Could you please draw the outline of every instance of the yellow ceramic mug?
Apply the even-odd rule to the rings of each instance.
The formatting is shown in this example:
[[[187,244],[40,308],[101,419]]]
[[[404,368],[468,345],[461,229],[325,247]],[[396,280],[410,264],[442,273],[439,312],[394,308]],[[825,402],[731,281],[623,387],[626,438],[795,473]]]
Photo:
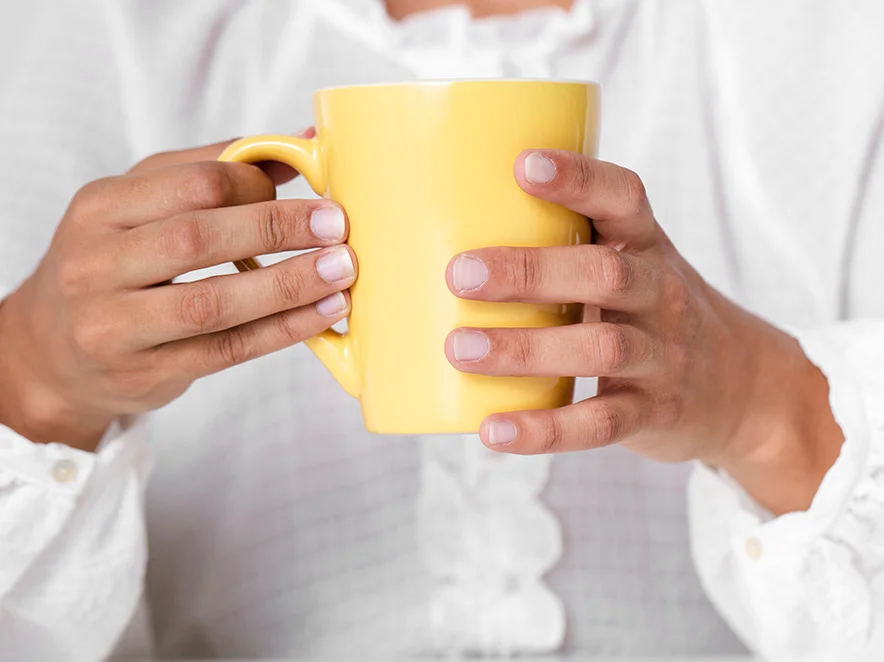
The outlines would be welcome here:
[[[277,135],[249,137],[230,145],[221,160],[252,162],[271,160],[287,163],[302,173],[315,191],[342,204],[350,220],[349,241],[360,263],[346,334],[328,331],[306,342],[348,393],[360,399],[366,428],[373,433],[475,433],[484,417],[497,412],[563,406],[573,400],[573,378],[511,378],[463,374],[451,366],[444,353],[445,336],[456,327],[541,327],[579,322],[580,306],[509,304],[466,301],[453,296],[445,284],[446,265],[457,253],[478,247],[570,245],[589,241],[590,231],[586,218],[525,194],[513,179],[513,164],[520,151],[531,148],[563,149],[594,156],[598,147],[599,91],[597,84],[542,81],[452,81],[342,87],[317,91],[314,100],[317,135],[313,140]],[[259,266],[249,259],[237,265],[242,270]]]

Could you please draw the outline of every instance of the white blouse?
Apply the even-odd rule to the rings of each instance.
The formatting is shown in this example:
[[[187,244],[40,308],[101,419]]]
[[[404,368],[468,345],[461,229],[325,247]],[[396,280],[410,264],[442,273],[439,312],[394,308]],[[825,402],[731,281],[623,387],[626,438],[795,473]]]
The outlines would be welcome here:
[[[481,653],[710,654],[752,650],[769,655],[827,651],[884,652],[884,301],[880,252],[884,242],[884,43],[882,2],[642,0],[577,0],[572,11],[548,10],[474,21],[458,6],[393,23],[378,0],[241,1],[116,0],[73,2],[33,0],[4,7],[0,38],[0,298],[36,266],[71,195],[89,180],[120,172],[146,154],[256,132],[292,132],[312,124],[310,92],[321,86],[437,77],[556,77],[600,80],[604,88],[602,156],[642,174],[659,220],[680,250],[711,283],[749,309],[792,331],[830,380],[832,408],[848,440],[808,512],[771,518],[725,477],[700,466],[654,464],[619,448],[553,457],[512,457],[490,453],[472,437],[423,438],[379,437],[365,433],[357,407],[301,345],[200,381],[180,399],[152,415],[113,426],[96,454],[29,442],[0,426],[0,660],[97,660],[109,656],[365,656],[469,651]],[[302,181],[284,187],[286,196],[310,195]],[[594,391],[589,379],[579,386],[584,398]],[[187,278],[230,270],[226,265]]]

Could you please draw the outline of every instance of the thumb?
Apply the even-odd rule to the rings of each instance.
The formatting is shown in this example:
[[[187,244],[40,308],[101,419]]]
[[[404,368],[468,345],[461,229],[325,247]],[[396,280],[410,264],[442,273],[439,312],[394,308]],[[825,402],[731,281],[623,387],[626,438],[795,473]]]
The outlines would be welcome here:
[[[515,172],[516,180],[524,191],[536,197],[562,206],[592,219],[598,243],[620,249],[627,247],[641,249],[656,244],[660,238],[660,233],[642,182],[637,174],[614,164],[589,158],[580,154],[555,150],[529,150],[521,154],[516,161]]]

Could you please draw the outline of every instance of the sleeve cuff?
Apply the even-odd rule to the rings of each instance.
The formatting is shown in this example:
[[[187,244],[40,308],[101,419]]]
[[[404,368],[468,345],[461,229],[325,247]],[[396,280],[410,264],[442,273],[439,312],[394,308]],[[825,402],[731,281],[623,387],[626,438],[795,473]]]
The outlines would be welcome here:
[[[873,445],[872,440],[882,436],[884,421],[873,400],[877,384],[870,383],[862,369],[852,364],[850,350],[865,343],[858,342],[853,332],[846,339],[841,328],[794,334],[808,357],[824,374],[829,382],[830,402],[835,419],[846,437],[838,458],[824,478],[808,512],[791,513],[775,518],[758,505],[727,475],[703,465],[698,465],[689,484],[693,508],[705,523],[714,510],[716,517],[729,521],[729,541],[744,554],[747,536],[751,535],[767,554],[787,553],[799,546],[808,544],[831,529],[842,517],[867,474],[875,467],[884,467],[884,454],[880,449],[880,443]],[[875,323],[868,331],[879,344],[880,327]],[[857,324],[855,332],[866,335],[863,325]],[[870,364],[875,367],[883,364],[872,360]],[[884,395],[884,382],[878,387]],[[869,363],[870,357],[866,356],[864,363]]]
[[[864,405],[861,387],[837,349],[820,337],[798,338],[807,356],[826,375],[830,389],[830,403],[835,418],[846,438],[838,458],[823,480],[810,508],[805,512],[789,513],[776,518],[755,502],[739,485],[723,472],[698,463],[690,482],[689,489],[697,515],[706,523],[713,516],[723,523],[729,522],[727,539],[741,555],[760,546],[765,555],[794,550],[796,546],[807,544],[830,529],[843,513],[856,489],[869,460],[871,427]]]
[[[884,336],[881,322],[852,322],[806,333],[794,333],[809,359],[824,373],[829,383],[831,409],[846,438],[838,458],[824,478],[808,511],[773,517],[725,474],[698,463],[689,482],[689,513],[694,561],[706,590],[746,642],[766,641],[776,650],[798,650],[803,645],[863,646],[871,629],[870,568],[876,565],[884,529],[884,396]],[[794,629],[783,625],[794,620]]]
[[[112,424],[108,429],[95,453],[75,449],[59,443],[41,444],[33,443],[7,427],[0,425],[0,477],[4,474],[22,482],[42,487],[59,496],[77,497],[89,482],[98,465],[130,461],[138,462],[147,469],[149,464],[144,447],[146,436],[146,423],[143,417],[127,417]]]

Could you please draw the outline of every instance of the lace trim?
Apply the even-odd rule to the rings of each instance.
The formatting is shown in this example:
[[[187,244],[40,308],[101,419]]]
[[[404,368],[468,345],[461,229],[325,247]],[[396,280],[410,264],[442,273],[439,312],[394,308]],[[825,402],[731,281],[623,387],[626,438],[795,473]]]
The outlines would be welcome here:
[[[560,524],[538,498],[548,479],[551,458],[510,456],[489,452],[475,436],[445,436],[421,438],[422,489],[417,502],[417,537],[422,560],[431,578],[430,612],[431,648],[438,652],[469,652],[504,655],[514,652],[547,652],[560,647],[564,636],[564,610],[561,602],[540,579],[561,558],[562,544]]]
[[[547,481],[551,458],[509,456],[488,452],[475,436],[446,436],[421,438],[422,488],[417,505],[417,537],[422,560],[431,578],[429,613],[430,648],[436,652],[505,655],[511,652],[541,653],[559,649],[564,639],[565,623],[563,604],[540,579],[562,557],[561,525],[538,498]],[[413,72],[417,78],[486,77],[519,76],[545,78],[553,75],[552,59],[592,33],[595,26],[593,0],[576,0],[572,11],[546,10],[502,18],[471,20],[463,5],[417,15],[400,23],[392,20],[378,0],[326,0],[312,4],[317,18],[361,44]]]
[[[382,3],[376,0],[326,0],[314,4],[318,16],[343,33],[414,72],[418,78],[462,78],[519,76],[548,77],[553,75],[550,59],[592,33],[595,27],[595,14],[592,0],[576,0],[571,10],[549,9],[533,11],[511,16],[472,20],[465,5],[454,5],[419,14],[402,21],[396,21],[389,17]]]

